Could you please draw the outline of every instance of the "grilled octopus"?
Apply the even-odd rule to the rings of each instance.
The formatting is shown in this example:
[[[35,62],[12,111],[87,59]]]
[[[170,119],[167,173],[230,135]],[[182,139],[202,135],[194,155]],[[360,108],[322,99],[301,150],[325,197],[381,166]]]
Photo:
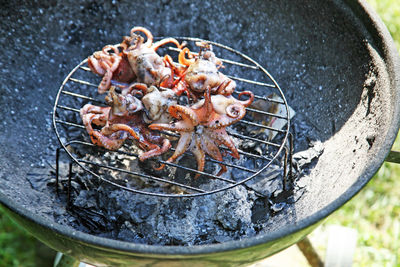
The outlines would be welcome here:
[[[239,100],[242,95],[248,95],[249,99],[245,101],[238,100],[231,96],[215,95],[210,95],[210,87],[208,87],[204,95],[204,99],[189,107],[180,105],[173,105],[169,107],[168,111],[177,121],[169,123],[154,123],[148,126],[153,130],[163,130],[176,131],[181,135],[174,153],[166,162],[173,162],[179,158],[185,151],[190,150],[194,155],[197,162],[199,172],[204,170],[206,154],[219,161],[224,160],[218,146],[224,145],[229,149],[232,157],[239,159],[239,154],[232,139],[226,131],[226,127],[240,120],[245,116],[246,110],[245,108],[252,103],[254,96],[252,92],[246,91],[239,93]],[[221,169],[217,175],[220,175],[226,171],[226,166],[220,163]],[[162,164],[158,169],[162,169],[166,165]],[[200,173],[196,173],[195,178],[199,177]]]
[[[102,94],[108,91],[111,85],[112,80],[123,83],[131,83],[136,79],[136,75],[133,71],[129,64],[127,56],[123,53],[119,51],[119,46],[106,45],[101,51],[97,51],[91,55],[88,59],[88,65],[92,72],[103,77],[98,87],[98,93]]]
[[[248,91],[241,92],[237,99],[232,96],[236,83],[218,70],[223,67],[221,60],[215,56],[209,43],[203,42],[195,43],[201,49],[197,55],[173,38],[166,38],[154,43],[152,33],[143,27],[134,27],[119,45],[108,45],[88,58],[88,64],[92,72],[103,77],[98,87],[98,93],[108,93],[105,99],[109,106],[103,107],[87,104],[80,110],[81,117],[93,144],[112,150],[119,149],[127,139],[133,139],[144,152],[138,158],[142,161],[163,154],[171,148],[170,141],[160,135],[159,130],[177,131],[180,136],[174,152],[167,162],[174,162],[186,151],[192,152],[197,162],[198,172],[194,178],[198,178],[204,169],[206,154],[218,161],[222,161],[224,156],[228,154],[239,160],[239,152],[225,128],[243,119],[247,108],[254,100],[254,94]],[[159,47],[169,43],[176,45],[181,51],[178,58],[180,64],[175,64],[169,54],[162,57],[156,53]],[[191,105],[178,105],[177,99],[185,91]],[[226,172],[226,165],[220,164],[221,168],[217,175]],[[166,164],[162,164],[157,170],[162,170]],[[242,96],[247,96],[247,100],[240,100]],[[224,146],[225,150],[221,153],[220,146]],[[95,124],[100,130],[93,128]],[[145,38],[139,34],[144,34]]]
[[[187,89],[195,100],[200,96],[202,96],[207,88],[211,88],[211,94],[219,94],[227,96],[231,95],[235,89],[236,83],[218,70],[223,66],[221,60],[217,58],[212,51],[212,46],[209,44],[204,42],[200,42],[196,44],[201,48],[199,53],[197,56],[187,48],[182,49],[179,55],[179,63],[187,68],[180,77],[180,82],[176,84],[180,91]],[[190,58],[185,58],[187,54]]]
[[[175,38],[166,38],[154,43],[153,42],[153,35],[146,28],[140,27],[135,27],[131,29],[129,38],[126,36],[121,44],[124,48],[123,52],[128,59],[130,65],[137,78],[136,81],[145,84],[149,86],[154,85],[158,85],[169,88],[173,85],[174,79],[174,64],[172,58],[167,55],[162,58],[156,52],[158,48],[166,44],[171,43],[175,44],[178,48],[182,48],[182,46]],[[145,34],[147,39],[146,41],[141,35],[137,34],[137,32],[141,32]]]
[[[175,44],[179,49],[183,46],[175,38],[166,38],[154,43],[152,33],[145,28],[141,27],[133,27],[130,36],[125,36],[119,45],[106,45],[101,51],[97,51],[88,58],[88,65],[92,72],[103,77],[98,87],[98,92],[101,94],[106,92],[110,87],[113,81],[115,83],[128,85],[129,83],[136,82],[143,83],[149,86],[154,85],[158,85],[169,88],[173,86],[176,68],[171,57],[166,55],[162,58],[156,53],[157,49],[166,44],[170,43]],[[136,32],[141,32],[146,35],[147,41],[141,36]]]
[[[126,139],[132,139],[136,141],[139,147],[145,151],[139,156],[139,160],[143,161],[147,159],[160,155],[168,150],[171,146],[169,140],[160,136],[157,132],[150,130],[147,125],[143,120],[143,105],[141,101],[134,96],[135,89],[125,95],[116,92],[115,87],[112,85],[106,99],[110,107],[103,107],[87,104],[79,111],[84,125],[91,139],[92,143],[110,150],[116,150],[120,148]],[[92,124],[102,127],[101,130],[95,130]]]

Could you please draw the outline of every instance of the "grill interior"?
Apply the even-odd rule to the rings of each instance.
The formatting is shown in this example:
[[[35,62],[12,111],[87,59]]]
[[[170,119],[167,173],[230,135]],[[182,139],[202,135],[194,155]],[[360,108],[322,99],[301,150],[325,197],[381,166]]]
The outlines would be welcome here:
[[[213,45],[216,56],[221,59],[225,67],[222,72],[238,83],[234,96],[242,91],[251,90],[256,86],[259,93],[255,95],[255,100],[265,101],[264,105],[271,105],[280,106],[280,112],[270,112],[260,108],[248,107],[246,117],[234,125],[228,128],[228,133],[239,145],[240,160],[236,160],[226,156],[222,163],[207,156],[205,170],[201,172],[179,160],[175,163],[170,163],[159,157],[151,160],[152,164],[168,164],[168,172],[155,172],[150,165],[141,167],[137,156],[140,152],[134,144],[126,144],[121,148],[115,151],[108,151],[91,143],[79,115],[80,108],[87,103],[105,106],[104,102],[97,93],[98,79],[88,68],[86,59],[79,64],[67,75],[60,88],[55,101],[53,116],[54,129],[63,149],[70,157],[73,162],[102,181],[131,192],[157,196],[179,197],[200,196],[218,192],[242,185],[262,196],[264,195],[245,183],[253,178],[261,175],[263,179],[267,179],[272,172],[280,172],[285,185],[291,174],[291,160],[293,145],[293,141],[289,132],[290,122],[289,108],[282,90],[268,71],[255,61],[246,55],[227,46],[218,43],[207,41]],[[213,188],[209,188],[201,182],[195,181],[188,176],[200,173],[204,179],[213,179],[219,183],[213,183]],[[214,175],[215,171],[212,164],[223,164],[228,168],[228,172],[220,176]],[[193,47],[195,42],[205,40],[187,37],[174,37],[179,40],[188,42],[188,47]],[[269,126],[267,122],[280,119],[284,128],[276,128]],[[166,47],[167,53],[176,58],[180,50],[172,47]],[[170,138],[180,137],[176,133],[165,131],[161,133]],[[275,137],[268,139],[254,133],[265,133],[266,131]],[[246,149],[249,143],[254,147],[263,147],[255,151]],[[243,173],[239,178],[231,174],[235,171],[239,171]],[[188,154],[188,160],[195,161],[189,152],[185,152],[184,156]],[[252,161],[255,165],[249,168],[245,163]],[[137,163],[121,166],[124,161]],[[140,179],[140,183],[132,182],[132,179]],[[108,153],[109,158],[103,159],[104,153]],[[184,179],[175,179],[184,175]],[[160,191],[160,187],[169,189]],[[56,156],[58,163],[59,149]],[[57,178],[59,172],[57,163]],[[257,116],[256,120],[251,116]],[[223,151],[227,149],[222,147]]]
[[[262,258],[287,246],[308,232],[302,230],[325,217],[348,200],[365,185],[381,163],[397,131],[398,113],[398,75],[391,70],[395,65],[386,48],[385,40],[364,11],[365,1],[246,1],[110,1],[17,2],[3,5],[4,19],[0,28],[6,49],[2,50],[3,67],[0,122],[1,168],[0,201],[10,207],[14,213],[22,215],[19,219],[30,232],[54,248],[67,252],[86,262],[115,266],[124,262],[152,265],[160,264],[160,254],[168,255],[167,259],[186,260],[183,264],[224,265],[243,265]],[[307,190],[297,202],[265,219],[258,232],[245,231],[242,235],[229,238],[219,235],[220,221],[208,227],[213,218],[205,220],[206,227],[185,229],[200,217],[196,213],[202,206],[210,203],[209,198],[232,204],[226,210],[245,204],[241,211],[247,211],[259,203],[240,202],[233,196],[229,198],[231,191],[247,191],[241,186],[204,197],[176,199],[147,197],[158,208],[156,201],[167,201],[179,211],[193,217],[174,220],[169,208],[159,209],[163,212],[152,225],[146,220],[138,223],[139,228],[147,224],[152,234],[161,220],[169,232],[173,230],[181,236],[183,228],[190,234],[179,240],[181,244],[191,240],[190,233],[206,231],[210,237],[219,237],[214,245],[164,246],[157,243],[127,241],[116,234],[89,232],[72,220],[82,218],[81,214],[71,216],[65,209],[64,194],[56,195],[52,176],[55,150],[61,145],[52,130],[52,110],[59,86],[67,74],[84,58],[107,43],[117,43],[133,25],[143,25],[158,35],[197,36],[230,45],[250,56],[269,70],[279,83],[296,115],[290,122],[295,141],[294,153],[307,149],[309,140],[320,140],[324,146],[324,153],[299,182]],[[139,205],[132,205],[132,199],[144,200],[145,196],[124,191],[125,202],[121,203],[114,200],[121,193],[104,189],[98,200],[106,206],[117,206],[117,212],[102,212],[110,219],[121,211],[123,219],[128,221]],[[64,90],[96,98],[95,88],[69,81]],[[57,123],[61,139],[65,143],[86,132],[78,127],[65,127]],[[234,73],[251,80],[261,81],[257,74],[264,75],[261,71],[235,71],[241,67],[226,64],[225,73]],[[58,104],[79,109],[88,100],[62,95]],[[78,113],[57,109],[58,119],[81,124]],[[97,84],[100,78],[80,70],[74,74],[74,78]],[[239,83],[246,89],[263,96],[273,89],[245,83]],[[242,218],[243,212],[220,218],[225,222],[235,218]],[[120,223],[126,228],[124,221],[111,221],[110,226]],[[80,146],[67,147],[76,153]],[[74,172],[80,171],[80,167],[73,167]],[[258,77],[244,77],[244,73]],[[215,180],[205,177],[211,184]],[[83,193],[80,199],[88,199]],[[371,136],[376,137],[370,145]],[[85,146],[87,153],[92,149]],[[96,194],[99,187],[93,187]]]

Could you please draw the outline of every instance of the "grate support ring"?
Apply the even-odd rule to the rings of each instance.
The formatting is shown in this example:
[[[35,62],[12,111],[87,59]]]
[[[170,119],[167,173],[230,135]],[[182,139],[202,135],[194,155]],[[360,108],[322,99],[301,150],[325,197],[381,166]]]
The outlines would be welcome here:
[[[280,136],[278,141],[274,140],[264,140],[233,129],[227,128],[229,135],[241,141],[248,141],[268,147],[262,154],[251,153],[238,149],[241,160],[225,160],[221,162],[207,157],[207,161],[213,164],[223,164],[234,171],[239,170],[246,173],[245,177],[238,180],[223,175],[218,176],[206,171],[201,172],[195,169],[181,165],[177,163],[170,163],[157,158],[158,163],[164,163],[171,168],[180,169],[194,174],[199,173],[208,179],[213,179],[218,182],[218,186],[209,191],[200,185],[196,185],[175,181],[173,177],[165,177],[152,174],[140,169],[131,170],[118,167],[109,162],[102,163],[92,160],[88,160],[74,152],[77,148],[89,152],[95,150],[99,153],[105,153],[105,149],[96,146],[85,140],[86,132],[81,120],[77,119],[82,103],[93,103],[97,105],[105,105],[104,101],[95,96],[97,85],[95,81],[98,77],[91,73],[87,65],[87,58],[78,64],[66,77],[62,83],[56,97],[53,109],[53,126],[61,147],[71,159],[73,163],[79,166],[88,173],[104,182],[129,192],[161,197],[194,197],[212,194],[224,191],[240,185],[254,191],[259,195],[264,196],[245,183],[261,175],[272,166],[281,166],[284,183],[292,170],[287,171],[293,148],[293,140],[289,140],[290,117],[288,105],[281,89],[275,80],[265,68],[248,56],[230,47],[214,42],[192,37],[173,37],[178,40],[185,41],[190,45],[200,41],[207,42],[213,45],[216,56],[227,66],[223,71],[229,78],[234,79],[238,83],[236,94],[249,89],[245,87],[259,87],[255,99],[282,106],[283,114],[276,114],[252,107],[248,107],[247,111],[269,119],[284,120],[284,128],[277,128],[244,119],[236,124],[241,124],[242,128],[252,127],[262,131],[274,132]],[[142,179],[167,185],[179,188],[178,192],[161,192],[147,188],[136,188],[126,185],[122,185],[116,181],[120,175],[128,175],[135,179]],[[119,149],[120,150],[108,152],[129,157],[133,160],[138,160],[138,154],[133,152]],[[247,160],[252,160],[261,164],[255,168],[248,168],[242,163]],[[114,180],[107,179],[100,170],[112,171],[116,176]],[[71,138],[68,133],[71,129],[82,132],[77,138]],[[225,73],[237,68],[244,77],[238,76],[234,73]],[[168,47],[168,51],[177,53],[180,49]],[[179,136],[171,132],[162,132],[173,137]],[[272,98],[267,94],[273,92],[279,98]],[[248,79],[254,76],[258,79]],[[222,150],[227,149],[221,146]]]

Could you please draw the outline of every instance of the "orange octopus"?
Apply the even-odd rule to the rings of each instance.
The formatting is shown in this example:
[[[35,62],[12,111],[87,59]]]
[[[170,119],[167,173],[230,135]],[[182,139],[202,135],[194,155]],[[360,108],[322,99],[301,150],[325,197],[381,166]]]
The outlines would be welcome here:
[[[209,43],[202,42],[195,43],[200,47],[200,51],[198,55],[196,55],[187,48],[182,49],[179,55],[179,63],[184,66],[185,70],[184,71],[180,70],[181,74],[178,82],[176,86],[178,91],[188,90],[195,101],[199,96],[203,95],[207,87],[210,87],[211,94],[221,94],[227,96],[232,94],[236,87],[236,83],[218,70],[223,67],[220,59],[218,59],[212,51],[212,47]],[[187,54],[190,58],[185,58]]]
[[[157,85],[170,88],[173,84],[174,80],[174,74],[173,70],[175,69],[173,61],[169,55],[165,55],[164,58],[160,57],[156,52],[158,48],[168,43],[174,43],[180,50],[183,46],[175,38],[165,38],[153,44],[153,35],[146,28],[140,27],[135,27],[131,29],[131,37],[125,37],[121,44],[124,48],[123,52],[127,57],[130,65],[137,78],[137,82],[143,83],[149,86],[152,85]],[[143,32],[146,36],[147,39],[144,43],[144,38],[135,32]]]
[[[110,87],[113,82],[127,85],[132,82],[144,83],[148,86],[153,85],[158,85],[170,88],[174,85],[174,70],[177,70],[171,57],[167,55],[162,58],[156,53],[157,49],[166,44],[173,43],[179,48],[184,47],[175,38],[166,38],[154,43],[152,33],[145,28],[141,27],[135,27],[131,29],[131,35],[124,37],[122,42],[118,45],[107,45],[101,51],[97,51],[88,58],[88,65],[92,72],[103,77],[98,87],[98,92],[101,94],[106,92]],[[144,38],[135,32],[143,32],[147,39],[144,43]]]
[[[120,94],[115,92],[115,87],[112,86],[106,98],[106,100],[110,106],[108,107],[103,107],[87,104],[80,110],[80,114],[85,127],[91,139],[92,143],[110,150],[116,150],[121,147],[126,139],[133,139],[137,141],[139,147],[146,151],[139,156],[139,160],[143,161],[149,158],[157,156],[169,150],[171,145],[169,140],[160,136],[157,132],[149,130],[143,120],[143,116],[142,112],[143,108],[142,102],[133,95],[138,92],[135,88],[129,93],[125,95]],[[92,124],[103,127],[100,130],[94,130]]]
[[[169,123],[154,123],[148,126],[153,130],[166,130],[179,132],[180,137],[174,153],[167,161],[172,163],[186,151],[189,150],[194,154],[198,165],[198,171],[203,172],[205,164],[205,155],[207,154],[218,161],[222,161],[223,159],[218,146],[224,145],[230,150],[231,154],[234,158],[239,159],[239,154],[232,139],[226,131],[226,127],[240,120],[245,116],[246,110],[245,108],[251,104],[254,98],[253,92],[246,91],[239,93],[239,99],[243,95],[248,95],[249,99],[245,101],[238,100],[231,96],[215,95],[210,95],[210,87],[208,87],[204,95],[204,99],[199,101],[190,107],[179,105],[173,105],[169,107],[168,111],[177,121]],[[226,171],[226,166],[220,163],[221,169],[217,175],[219,176]],[[165,163],[158,168],[158,170],[164,169]],[[199,177],[201,173],[196,173],[195,178]]]
[[[98,93],[102,94],[109,90],[111,84],[111,80],[123,83],[131,83],[136,79],[136,75],[131,68],[127,57],[124,53],[120,52],[118,46],[106,45],[101,51],[97,51],[91,55],[88,59],[88,65],[92,72],[103,77],[98,87]],[[111,51],[112,53],[108,52]]]

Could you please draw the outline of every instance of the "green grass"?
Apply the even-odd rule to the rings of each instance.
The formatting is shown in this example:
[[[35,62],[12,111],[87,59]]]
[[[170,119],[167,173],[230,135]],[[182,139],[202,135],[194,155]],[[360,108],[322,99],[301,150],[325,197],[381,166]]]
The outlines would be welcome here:
[[[400,182],[400,165],[385,163],[377,174],[367,186],[355,197],[335,213],[316,231],[310,235],[311,240],[318,240],[317,236],[324,232],[331,225],[342,225],[358,229],[358,240],[357,247],[354,257],[354,266],[400,266]],[[34,238],[18,227],[0,211],[0,267],[7,266],[22,266],[26,267],[35,266],[35,254],[37,243]],[[367,0],[380,15],[394,38],[398,48],[400,51],[400,0]],[[400,150],[400,139],[398,136],[394,148]],[[324,244],[320,243],[317,248],[323,255]]]
[[[35,266],[35,246],[36,240],[32,236],[28,234],[13,223],[8,217],[4,215],[3,211],[0,208],[0,267],[11,266],[22,266],[26,267]]]
[[[400,50],[400,2],[397,0],[366,0],[377,12],[389,30],[397,46],[398,50]]]

